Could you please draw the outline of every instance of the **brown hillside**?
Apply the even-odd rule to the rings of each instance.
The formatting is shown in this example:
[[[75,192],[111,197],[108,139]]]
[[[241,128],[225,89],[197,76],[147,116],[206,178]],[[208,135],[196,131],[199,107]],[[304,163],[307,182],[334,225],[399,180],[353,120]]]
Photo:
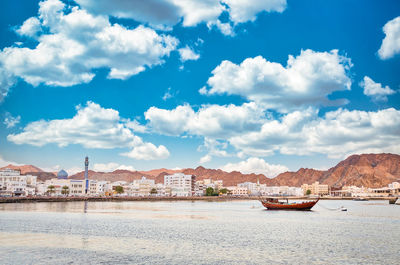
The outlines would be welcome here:
[[[243,174],[237,171],[230,172],[226,172],[219,169],[207,169],[201,166],[194,169],[189,168],[181,170],[158,169],[154,170],[138,172],[139,171],[118,170],[111,172],[96,172],[89,169],[89,178],[97,180],[119,181],[120,180],[130,182],[143,176],[150,179],[154,179],[158,183],[163,183],[165,175],[180,172],[191,175],[196,175],[198,181],[209,177],[215,180],[223,180],[224,186],[229,186],[244,182],[257,182],[257,180],[270,186],[275,185],[300,186],[305,183],[310,184],[316,181],[335,187],[341,187],[345,185],[352,185],[368,187],[380,187],[385,186],[395,181],[400,181],[400,155],[392,154],[363,154],[361,155],[353,155],[342,161],[335,166],[326,171],[302,168],[295,172],[285,172],[272,179],[270,179],[261,174]],[[46,172],[32,165],[20,166],[10,165],[4,168],[20,169],[22,174],[27,173],[37,175],[39,180],[44,180],[55,177],[55,174]],[[84,171],[69,177],[75,179],[84,179]]]
[[[305,168],[301,168],[296,172],[287,172],[279,174],[278,176],[272,179],[273,186],[274,185],[281,186],[292,186],[299,187],[303,184],[306,183],[310,184],[316,181],[319,181],[325,172],[323,171],[312,169]]]
[[[0,170],[3,169],[9,168],[10,169],[16,170],[20,170],[21,174],[26,174],[28,172],[44,172],[43,170],[35,166],[31,165],[27,165],[17,166],[10,164],[4,167],[0,168]]]
[[[207,169],[201,166],[200,166],[195,169],[184,169],[183,172],[185,174],[192,175],[196,175],[197,180],[201,180],[211,178],[214,180],[223,180],[224,186],[231,186],[236,185],[243,182],[257,182],[258,179],[261,183],[270,184],[272,180],[261,174],[243,174],[237,171],[230,172],[226,172],[219,169]]]

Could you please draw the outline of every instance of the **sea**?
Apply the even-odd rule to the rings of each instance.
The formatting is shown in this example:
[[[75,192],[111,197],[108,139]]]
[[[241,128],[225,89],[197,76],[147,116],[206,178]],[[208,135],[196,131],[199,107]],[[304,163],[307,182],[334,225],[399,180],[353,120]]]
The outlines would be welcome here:
[[[234,200],[232,201],[162,201],[106,202],[52,202],[0,204],[0,264],[400,264],[400,205],[389,205],[387,201],[361,201],[327,200],[320,201],[311,211],[266,211],[258,200]],[[339,210],[343,205],[348,211]]]

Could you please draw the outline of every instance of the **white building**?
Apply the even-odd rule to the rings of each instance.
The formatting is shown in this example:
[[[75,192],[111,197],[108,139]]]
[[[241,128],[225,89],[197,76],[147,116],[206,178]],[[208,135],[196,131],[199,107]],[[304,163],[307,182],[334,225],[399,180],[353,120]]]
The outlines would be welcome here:
[[[301,187],[303,190],[304,195],[306,195],[308,190],[311,192],[311,195],[317,195],[319,196],[324,195],[328,195],[329,193],[329,186],[324,184],[321,184],[317,181],[310,185],[308,184],[303,184]]]
[[[223,180],[216,180],[214,181],[210,178],[201,180],[195,182],[195,188],[194,195],[197,196],[202,196],[206,194],[206,189],[210,187],[214,189],[214,191],[219,190],[221,190],[223,187]]]
[[[172,175],[168,175],[164,176],[164,183],[165,187],[169,187],[171,190],[171,196],[194,196],[195,194],[195,176],[193,175],[186,175],[182,173],[176,173]]]
[[[35,188],[37,180],[37,176],[27,175],[21,175],[19,170],[5,169],[0,171],[0,195],[13,196],[20,196],[35,195]]]
[[[249,191],[247,187],[241,186],[229,186],[227,188],[230,194],[234,196],[247,196],[249,195]]]

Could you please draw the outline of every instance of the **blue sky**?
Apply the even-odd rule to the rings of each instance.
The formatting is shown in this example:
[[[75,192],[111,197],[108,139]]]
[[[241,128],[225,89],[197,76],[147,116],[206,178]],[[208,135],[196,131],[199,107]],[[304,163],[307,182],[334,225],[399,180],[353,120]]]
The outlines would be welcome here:
[[[112,1],[76,0],[18,1],[4,0],[2,4],[0,20],[0,163],[34,164],[49,170],[67,169],[71,173],[82,168],[84,155],[89,155],[92,169],[108,171],[118,168],[136,169],[204,167],[262,173],[270,177],[286,170],[297,170],[301,167],[328,168],[349,155],[359,153],[400,152],[400,5],[398,1],[312,1],[269,0],[239,1],[232,0],[186,1],[159,0],[149,1]]]

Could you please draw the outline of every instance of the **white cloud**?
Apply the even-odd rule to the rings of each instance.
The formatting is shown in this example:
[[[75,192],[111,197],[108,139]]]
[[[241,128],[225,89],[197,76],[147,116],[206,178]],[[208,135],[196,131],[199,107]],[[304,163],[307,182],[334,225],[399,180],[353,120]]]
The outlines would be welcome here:
[[[242,23],[255,20],[257,14],[264,11],[269,12],[282,12],[286,7],[286,0],[259,0],[250,2],[239,0],[205,0],[201,1],[195,0],[151,0],[147,1],[135,0],[117,0],[112,2],[105,0],[75,0],[79,5],[93,13],[98,14],[110,15],[123,18],[130,18],[142,23],[146,23],[158,29],[170,29],[181,21],[184,27],[192,27],[204,22],[210,25],[215,25],[221,30],[223,34],[231,35],[233,31],[226,28],[228,24],[230,28],[230,23],[223,23],[218,19],[223,12],[228,12],[230,20],[235,24]]]
[[[131,129],[135,132],[144,133],[148,132],[148,128],[147,127],[142,125],[136,120],[131,121],[129,119],[125,121],[125,123],[126,127]]]
[[[61,147],[73,144],[79,144],[87,148],[98,148],[102,149],[123,148],[132,148],[131,154],[127,156],[137,159],[143,159],[147,160],[156,159],[162,159],[168,157],[169,153],[165,146],[161,145],[157,147],[150,143],[145,142],[139,137],[133,134],[126,124],[126,120],[120,118],[118,111],[111,109],[106,109],[97,104],[92,102],[88,102],[86,107],[77,106],[77,115],[70,119],[54,120],[48,121],[42,120],[30,123],[23,129],[23,132],[15,134],[8,134],[7,139],[16,144],[28,144],[36,146],[41,146],[53,143]]]
[[[200,164],[204,164],[210,162],[212,160],[212,156],[208,154],[200,158],[199,162]]]
[[[228,11],[231,19],[235,23],[243,23],[249,21],[255,21],[257,14],[263,11],[268,12],[280,12],[280,13],[284,11],[286,7],[286,0],[268,0],[270,1],[262,0],[255,0],[251,1],[241,0],[223,0],[229,7]]]
[[[123,170],[136,171],[136,169],[135,168],[131,166],[123,165],[113,162],[109,162],[111,163],[102,164],[104,163],[97,163],[93,165],[93,170],[99,172],[111,172],[117,170]]]
[[[212,75],[207,82],[209,89],[204,88],[200,89],[200,93],[205,94],[233,94],[240,95],[252,101],[262,104],[265,108],[276,109],[282,112],[287,112],[291,110],[310,106],[331,105],[343,104],[347,102],[346,100],[340,100],[332,101],[328,99],[329,95],[336,91],[345,90],[350,90],[351,84],[351,80],[347,74],[351,64],[350,59],[339,55],[337,50],[333,50],[329,52],[315,52],[311,50],[304,50],[297,58],[290,55],[286,67],[278,63],[270,62],[260,56],[253,58],[247,58],[239,66],[229,61],[224,61],[212,71]]]
[[[238,171],[245,174],[249,174],[253,173],[258,174],[262,174],[270,178],[274,177],[281,173],[285,172],[289,170],[286,166],[280,165],[268,164],[265,160],[255,157],[251,157],[246,160],[238,163],[229,163],[219,168],[227,172]]]
[[[132,150],[128,152],[124,153],[121,153],[121,155],[129,157],[134,159],[141,160],[155,160],[164,159],[168,158],[170,154],[166,147],[162,145],[156,146],[152,143],[144,142],[139,138],[135,143]]]
[[[9,113],[8,112],[5,114],[5,118],[3,123],[6,125],[6,128],[12,128],[16,126],[20,121],[21,117],[19,116],[14,117]]]
[[[162,99],[165,101],[175,96],[174,95],[174,94],[171,93],[171,87],[169,87],[163,96]]]
[[[372,79],[367,76],[365,76],[363,80],[363,81],[360,82],[360,86],[364,89],[363,91],[365,95],[371,97],[376,101],[387,101],[387,96],[395,93],[397,92],[393,90],[388,86],[383,87],[381,83],[375,83]]]
[[[229,144],[225,141],[219,141],[215,139],[206,137],[204,139],[204,144],[199,146],[198,149],[199,152],[207,151],[208,153],[200,159],[200,164],[206,163],[212,160],[212,157],[226,157],[233,156],[233,155],[228,153],[225,149],[227,149],[228,145]]]
[[[30,36],[37,34],[38,45],[34,48],[18,47],[6,47],[0,53],[0,61],[1,69],[9,75],[22,78],[28,83],[36,86],[42,83],[57,86],[69,86],[77,84],[90,82],[95,75],[93,69],[106,68],[110,70],[108,77],[118,79],[126,79],[141,72],[146,69],[164,63],[163,58],[169,55],[178,46],[178,40],[168,35],[160,35],[154,30],[141,25],[133,29],[127,28],[116,23],[111,25],[107,17],[93,15],[84,10],[74,6],[71,10],[58,0],[48,0],[40,3],[39,14],[37,18],[30,18],[17,30],[20,34]],[[42,31],[41,35],[38,27],[38,20]],[[2,82],[3,75],[0,71],[0,82]]]
[[[400,53],[400,16],[391,20],[384,25],[383,30],[386,36],[385,37],[382,42],[380,49],[378,50],[378,54],[381,59],[384,60],[394,57],[395,55]]]
[[[1,62],[0,63],[0,104],[8,94],[9,91],[11,87],[15,84],[16,80],[16,78],[11,74],[4,69]]]
[[[196,113],[189,104],[179,106],[172,110],[168,110],[152,107],[145,112],[145,117],[149,122],[148,126],[158,133],[169,135],[180,135],[184,133],[188,133],[194,135],[206,136],[212,138],[225,138],[230,135],[240,134],[247,131],[251,131],[260,128],[262,119],[265,115],[264,111],[258,107],[254,102],[246,103],[240,106],[230,105],[223,106],[215,105],[203,105]]]
[[[190,60],[198,60],[200,57],[200,55],[194,52],[189,46],[186,46],[183,48],[178,49],[180,56],[180,60],[183,62]]]
[[[230,138],[229,141],[234,147],[249,155],[259,155],[259,152],[268,152],[295,155],[326,154],[330,157],[342,158],[349,154],[360,153],[366,153],[387,152],[398,153],[400,149],[400,111],[390,108],[374,112],[370,112],[354,110],[338,109],[337,111],[327,112],[324,117],[318,117],[318,112],[312,109],[308,109],[303,111],[297,111],[287,114],[279,120],[270,120],[265,122],[260,131],[251,132],[243,135]]]
[[[207,26],[209,29],[213,29],[211,28],[215,27],[220,30],[222,34],[233,37],[235,36],[234,27],[229,22],[223,23],[221,21],[217,20],[216,22],[211,22],[207,23]]]
[[[32,38],[37,37],[38,34],[42,31],[41,24],[41,23],[38,18],[34,17],[32,17],[28,19],[20,26],[20,28],[16,30],[17,33],[23,36],[32,37]]]

